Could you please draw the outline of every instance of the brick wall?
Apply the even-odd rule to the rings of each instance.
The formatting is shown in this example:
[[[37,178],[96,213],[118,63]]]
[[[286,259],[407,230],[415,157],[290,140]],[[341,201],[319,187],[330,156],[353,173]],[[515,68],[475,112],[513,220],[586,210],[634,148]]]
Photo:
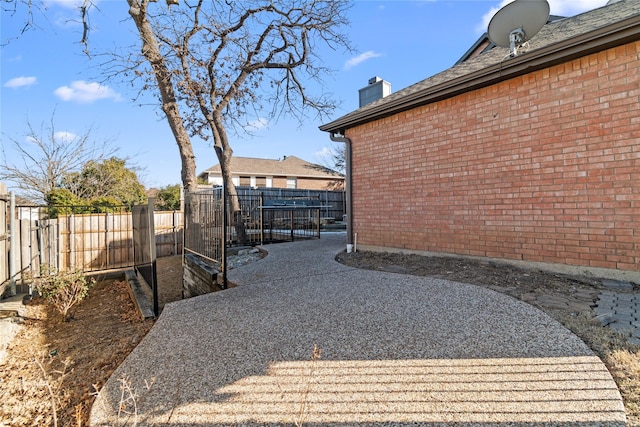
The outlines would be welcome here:
[[[298,188],[302,189],[319,190],[325,190],[334,188],[336,182],[335,180],[321,179],[298,178]]]
[[[326,179],[304,178],[297,178],[297,187],[295,187],[299,189],[316,190],[324,190],[331,189],[335,181]],[[273,177],[273,188],[287,188],[287,177]]]
[[[640,42],[634,42],[386,118],[348,130],[347,135],[352,141],[354,232],[358,233],[358,244],[404,249],[623,270],[640,271]]]

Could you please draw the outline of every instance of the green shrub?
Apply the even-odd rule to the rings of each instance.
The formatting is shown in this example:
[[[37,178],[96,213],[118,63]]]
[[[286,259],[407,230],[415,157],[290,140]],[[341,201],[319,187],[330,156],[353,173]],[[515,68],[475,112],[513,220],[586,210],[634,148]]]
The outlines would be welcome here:
[[[43,266],[41,269],[41,275],[36,281],[36,288],[41,296],[56,307],[61,314],[65,322],[72,318],[71,308],[84,299],[88,294],[89,290],[95,283],[95,279],[87,280],[82,270],[69,271],[61,272],[49,266]]]

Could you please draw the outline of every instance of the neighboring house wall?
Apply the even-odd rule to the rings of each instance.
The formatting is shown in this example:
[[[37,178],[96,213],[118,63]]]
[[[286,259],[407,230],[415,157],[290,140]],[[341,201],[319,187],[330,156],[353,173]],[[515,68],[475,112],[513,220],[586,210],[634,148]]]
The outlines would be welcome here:
[[[338,188],[342,188],[343,179],[326,179],[298,177],[274,176],[267,177],[233,176],[232,180],[236,186],[248,186],[260,188],[292,188],[312,190],[320,190],[335,189],[338,182],[339,182]],[[209,184],[216,185],[222,185],[222,177],[216,177],[209,174],[208,179]],[[296,187],[292,187],[292,179]]]
[[[306,178],[298,178],[297,180],[298,188],[314,190],[340,189],[342,188],[342,180],[339,181],[335,180],[317,180]]]
[[[244,186],[258,188],[283,188],[313,190],[335,190],[343,187],[344,176],[323,166],[310,163],[294,156],[287,156],[281,159],[269,159],[238,157],[233,157],[231,161],[232,181],[237,186]],[[214,185],[222,185],[222,178],[219,164],[199,174],[198,177]]]
[[[352,140],[353,202],[353,228],[360,246],[382,247],[611,269],[640,271],[640,79],[640,41],[617,47],[349,129],[346,135]]]

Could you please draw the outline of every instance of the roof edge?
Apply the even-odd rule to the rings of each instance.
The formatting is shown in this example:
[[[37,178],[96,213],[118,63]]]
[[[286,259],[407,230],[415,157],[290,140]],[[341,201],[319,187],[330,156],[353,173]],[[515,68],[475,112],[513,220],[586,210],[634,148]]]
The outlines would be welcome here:
[[[335,172],[335,174],[328,174],[323,176],[319,175],[287,174],[269,173],[271,174],[257,174],[254,172],[232,172],[232,176],[254,176],[287,177],[291,177],[322,180],[331,179],[341,179],[345,177],[344,174],[340,174],[339,172]],[[217,176],[222,174],[218,171],[204,171],[206,172],[201,172],[198,176],[208,173]]]
[[[530,52],[470,73],[411,94],[383,102],[372,108],[354,112],[319,127],[320,131],[344,133],[345,129],[376,120],[423,105],[435,102],[519,76],[617,46],[640,39],[640,15],[636,15],[560,42],[541,47]]]

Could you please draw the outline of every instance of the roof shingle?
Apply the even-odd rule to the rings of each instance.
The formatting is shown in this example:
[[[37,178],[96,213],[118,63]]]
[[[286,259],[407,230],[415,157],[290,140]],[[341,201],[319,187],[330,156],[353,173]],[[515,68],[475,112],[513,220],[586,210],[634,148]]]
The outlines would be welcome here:
[[[335,179],[343,176],[332,170],[321,165],[310,163],[294,156],[288,156],[281,160],[268,159],[244,157],[232,157],[230,168],[233,175],[252,176],[288,176]],[[219,163],[201,173],[219,174],[221,170]]]

